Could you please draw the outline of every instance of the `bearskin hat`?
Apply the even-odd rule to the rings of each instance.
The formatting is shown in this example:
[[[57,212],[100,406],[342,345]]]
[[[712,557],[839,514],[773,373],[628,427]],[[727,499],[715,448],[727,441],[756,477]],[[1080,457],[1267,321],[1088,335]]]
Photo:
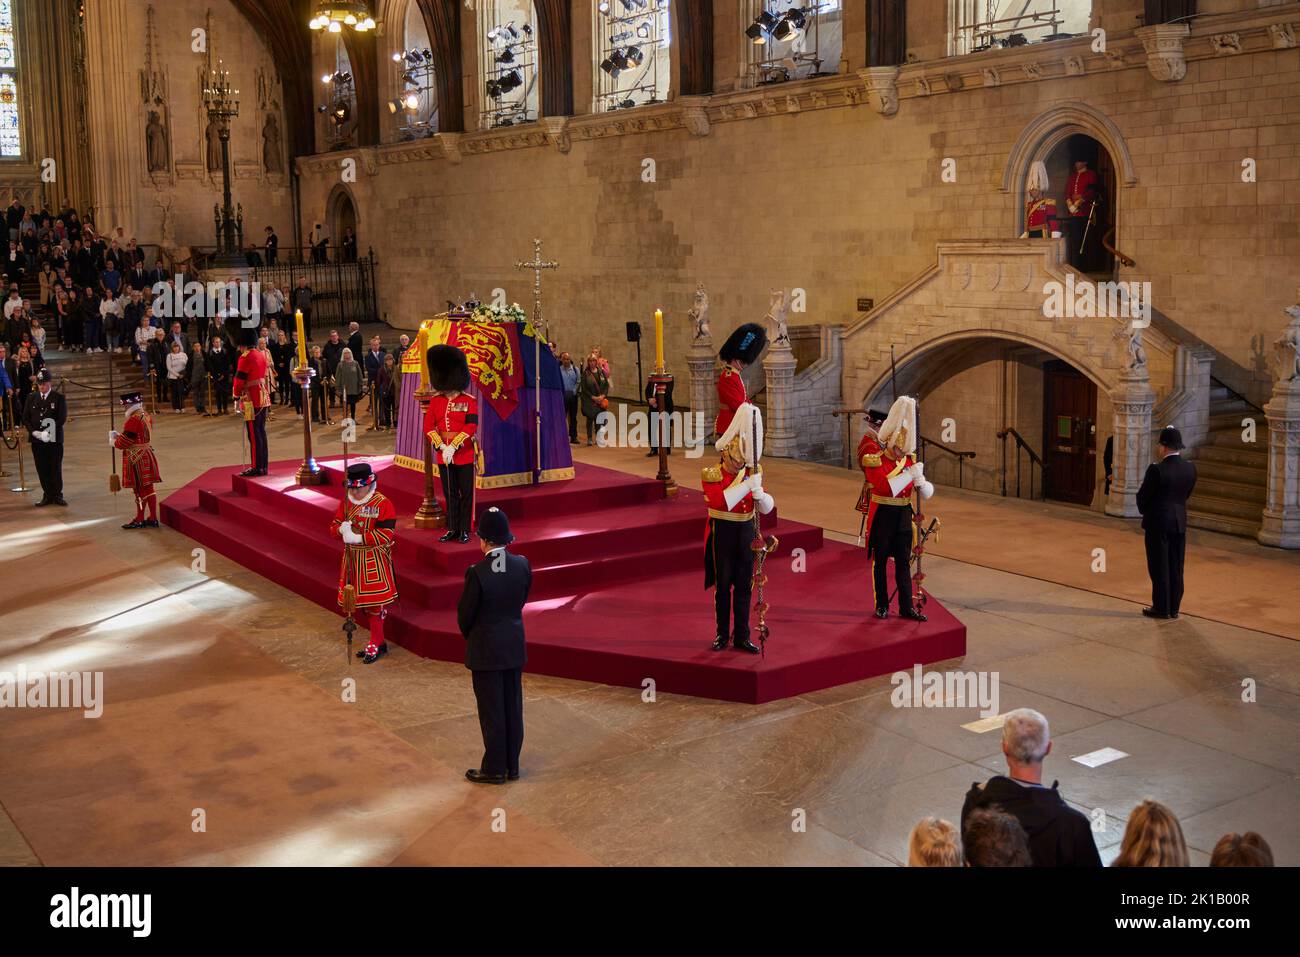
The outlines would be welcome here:
[[[470,384],[470,374],[465,354],[459,349],[451,345],[439,344],[428,348],[427,361],[432,389],[438,392],[466,391]]]
[[[767,334],[763,326],[756,323],[745,323],[736,329],[724,343],[718,354],[721,361],[726,362],[738,359],[748,366],[757,360],[767,344]]]
[[[247,319],[240,319],[236,325],[235,334],[235,345],[252,349],[256,349],[259,336],[260,316],[255,316]]]

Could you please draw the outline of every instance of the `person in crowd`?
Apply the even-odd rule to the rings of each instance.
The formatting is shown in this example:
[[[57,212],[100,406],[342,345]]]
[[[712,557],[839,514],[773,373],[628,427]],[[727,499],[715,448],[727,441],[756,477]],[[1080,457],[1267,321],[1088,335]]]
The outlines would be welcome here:
[[[163,259],[160,255],[156,260],[154,268],[147,273],[145,278],[147,283],[146,294],[153,295],[160,285],[164,285],[175,281],[166,267]]]
[[[325,233],[321,224],[316,224],[311,239],[312,252],[310,261],[314,264],[326,264],[328,260],[328,254],[329,238]]]
[[[351,348],[344,348],[333,376],[340,398],[341,406],[346,406],[346,417],[356,420],[356,407],[363,388],[361,365],[354,359]]]
[[[212,318],[208,331],[208,339],[217,338],[222,339],[224,347],[228,352],[234,352],[234,340],[232,332],[223,315],[219,314]]]
[[[267,267],[272,267],[276,265],[278,261],[278,237],[271,225],[268,225],[265,229],[265,251],[264,256]]]
[[[118,342],[114,343],[114,352],[120,352],[131,347],[134,343],[135,331],[140,328],[141,320],[145,315],[147,304],[142,294],[137,290],[132,290],[122,308],[122,315],[121,332]]]
[[[7,431],[11,428],[10,412],[15,408],[16,394],[13,379],[10,373],[11,368],[17,369],[8,356],[8,349],[4,343],[0,343],[0,429]],[[21,411],[20,406],[17,411]]]
[[[262,311],[269,324],[273,323],[277,330],[284,324],[284,312],[286,301],[284,293],[275,282],[271,282],[263,295]]]
[[[279,385],[278,373],[274,365],[275,355],[268,343],[268,337],[265,333],[258,338],[257,349],[262,355],[265,363],[266,371],[263,383],[267,400],[267,408],[266,419],[271,420],[275,398]],[[269,330],[263,331],[269,334]]]
[[[8,252],[5,261],[5,275],[10,282],[19,282],[26,274],[29,264],[28,258],[16,242],[10,242]]]
[[[507,546],[514,540],[506,514],[494,506],[483,513],[476,527],[484,559],[466,569],[464,586],[457,608],[458,627],[466,642],[465,663],[471,674],[485,750],[478,767],[467,770],[466,778],[473,783],[502,784],[520,777],[520,757],[524,735],[522,672],[526,659],[526,642],[522,614],[531,587],[532,573],[528,559],[508,551]]]
[[[58,277],[52,261],[48,260],[43,262],[38,276],[40,289],[39,300],[42,310],[48,311],[53,308],[52,302],[54,294],[54,287]]]
[[[206,369],[211,382],[216,408],[216,414],[223,416],[228,413],[231,397],[231,379],[233,372],[233,351],[227,348],[225,340],[219,334],[211,337],[209,349],[206,356]]]
[[[103,322],[101,308],[101,301],[98,289],[94,286],[87,285],[80,302],[83,325],[84,349],[85,353],[96,353],[102,351],[103,333]]]
[[[1144,616],[1157,619],[1178,619],[1183,595],[1187,520],[1186,504],[1197,483],[1197,467],[1180,456],[1184,446],[1180,431],[1170,425],[1160,432],[1157,449],[1160,463],[1149,465],[1136,497],[1136,503],[1142,518],[1148,571],[1152,586],[1152,604],[1141,611]]]
[[[188,364],[188,356],[180,341],[169,341],[170,351],[166,358],[166,366],[167,380],[171,397],[173,412],[179,414],[183,412],[184,402],[184,392],[186,380],[186,368]]]
[[[47,334],[40,319],[32,315],[31,322],[30,335],[39,353],[44,356],[47,338]]]
[[[399,336],[399,343],[398,356],[400,357],[404,355],[410,346],[411,340],[409,335],[404,333]]]
[[[141,263],[136,263],[127,266],[127,271],[121,281],[126,289],[140,292],[146,297],[152,297],[155,281],[149,271],[145,270]],[[165,282],[168,278],[164,272],[160,281]]]
[[[37,377],[43,366],[42,362],[32,354],[28,347],[20,343],[16,350],[12,378],[16,392],[16,402],[18,407],[24,408],[34,389]]]
[[[1034,866],[1026,833],[1016,818],[1010,814],[993,808],[983,808],[974,811],[963,820],[962,839],[967,867],[1027,867]]]
[[[20,335],[17,345],[19,349],[25,348],[33,360],[37,362],[38,367],[44,365],[44,359],[43,352],[38,345],[29,330],[24,330]]]
[[[190,340],[183,330],[181,322],[178,320],[171,322],[171,327],[167,337],[169,343],[175,343],[181,345],[182,353],[188,356],[190,349]]]
[[[1023,708],[1008,712],[1003,723],[1002,750],[1008,766],[1008,773],[973,785],[966,797],[961,817],[963,835],[969,815],[982,808],[996,807],[1014,816],[1027,834],[1035,867],[1100,867],[1101,863],[1088,818],[1081,812],[1069,806],[1057,790],[1057,781],[1048,787],[1043,784],[1043,763],[1052,747],[1047,719],[1034,709]]]
[[[568,424],[569,439],[572,444],[578,444],[577,424],[578,394],[580,372],[572,360],[570,353],[564,352],[559,356],[560,373],[563,390],[566,413]]]
[[[5,302],[4,307],[4,316],[7,323],[10,320],[13,314],[22,308],[22,298],[20,289],[18,283],[14,283],[10,285],[8,297]]]
[[[1134,808],[1128,820],[1118,856],[1112,863],[1112,867],[1190,867],[1189,856],[1180,823],[1171,810],[1158,802],[1147,799]]]
[[[196,412],[206,417],[211,416],[207,409],[208,387],[206,358],[201,345],[197,342],[191,346],[190,360],[188,367],[189,389]]]
[[[167,359],[171,352],[165,331],[157,327],[154,331],[154,339],[147,345],[148,371],[151,380],[155,409],[166,400],[168,389],[168,376]]]
[[[396,424],[396,405],[399,377],[395,359],[392,354],[386,354],[376,380],[376,392],[379,405],[379,428],[384,429],[394,428]]]
[[[672,453],[672,423],[671,416],[675,410],[673,394],[674,382],[668,381],[663,399],[663,408],[659,409],[660,397],[656,394],[657,386],[647,378],[644,393],[650,415],[649,439],[650,447],[645,457],[657,457],[661,432],[667,447],[667,455]]]
[[[580,379],[579,390],[581,408],[586,421],[587,446],[593,446],[596,427],[596,419],[599,413],[608,409],[609,380],[600,365],[599,357],[593,354],[588,356],[587,362]]]
[[[295,312],[301,311],[304,319],[304,326],[308,341],[311,341],[313,293],[306,276],[299,276],[295,287],[290,297],[290,309]]]
[[[347,347],[352,350],[354,358],[360,361],[364,355],[364,346],[359,324],[356,322],[350,322],[348,327],[349,337],[346,343]]]
[[[245,258],[245,262],[250,269],[258,269],[263,267],[264,263],[260,249],[256,244],[250,243],[246,249]]]
[[[353,263],[357,262],[358,256],[358,243],[352,227],[345,227],[344,235],[341,241],[341,261],[345,263]]]
[[[148,314],[142,315],[133,337],[135,358],[140,363],[142,374],[147,378],[149,370],[148,351],[150,343],[154,341],[155,335],[155,330],[149,322]]]
[[[950,822],[933,816],[927,816],[917,823],[910,834],[908,846],[908,867],[961,867],[964,861],[957,828]]]
[[[603,356],[603,352],[599,346],[593,346],[590,353],[596,357],[601,370],[612,389],[612,370],[609,361]]]
[[[42,507],[51,505],[64,506],[62,466],[67,408],[65,397],[53,387],[53,377],[48,369],[41,369],[36,378],[35,388],[28,394],[23,404],[23,426],[27,429],[43,495],[35,506]]]
[[[1211,855],[1210,867],[1274,867],[1274,860],[1271,848],[1265,839],[1256,832],[1248,831],[1243,834],[1229,833],[1223,836],[1216,844]]]
[[[117,293],[110,290],[105,292],[104,296],[99,305],[101,326],[104,349],[111,349],[116,352],[125,319],[125,313],[123,301]]]
[[[326,417],[326,389],[313,386],[311,390],[311,406],[310,413],[314,423],[330,424]],[[328,362],[323,356],[321,346],[312,346],[308,362],[309,366],[316,371],[316,382],[321,382],[325,378]]]
[[[322,372],[323,378],[317,379],[313,391],[318,389],[324,393],[327,398],[327,405],[332,406],[335,400],[335,386],[334,375],[346,344],[341,339],[337,330],[330,330],[327,340],[322,349],[322,358],[324,365]]]
[[[26,213],[25,207],[21,202],[18,196],[14,195],[9,206],[6,210],[5,216],[8,233],[8,239],[16,244],[19,236],[19,226]]]
[[[291,394],[294,388],[291,370],[296,361],[295,349],[284,329],[280,329],[270,347],[272,362],[276,377],[277,387],[276,395],[279,405],[288,405],[291,401]]]
[[[365,355],[365,370],[367,381],[373,383],[383,365],[386,351],[382,346],[380,336],[376,335],[371,337],[369,350]]]
[[[123,274],[119,271],[117,261],[111,258],[107,262],[100,275],[99,290],[104,296],[111,292],[116,297],[122,292],[123,284]]]

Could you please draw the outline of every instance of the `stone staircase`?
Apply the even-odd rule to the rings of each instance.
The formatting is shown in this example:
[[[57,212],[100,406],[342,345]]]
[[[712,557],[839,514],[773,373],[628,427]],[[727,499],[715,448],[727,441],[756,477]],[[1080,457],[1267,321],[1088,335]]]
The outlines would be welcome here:
[[[1212,383],[1209,428],[1206,440],[1188,455],[1198,468],[1197,487],[1188,502],[1188,521],[1195,527],[1254,538],[1260,530],[1266,497],[1267,469],[1267,424],[1262,412],[1218,383]],[[1257,433],[1256,442],[1250,445],[1242,441],[1242,421],[1246,418],[1255,418]]]
[[[105,415],[111,407],[116,408],[118,395],[132,389],[144,391],[147,387],[139,366],[128,353],[70,353],[47,348],[46,361],[58,387],[62,390],[67,400],[69,417]],[[110,362],[112,367],[110,388]]]

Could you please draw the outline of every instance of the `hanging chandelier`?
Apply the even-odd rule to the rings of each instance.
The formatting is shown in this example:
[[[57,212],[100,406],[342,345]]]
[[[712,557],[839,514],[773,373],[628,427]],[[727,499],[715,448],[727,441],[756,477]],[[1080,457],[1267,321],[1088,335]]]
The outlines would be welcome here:
[[[324,30],[331,33],[341,33],[345,25],[359,32],[373,30],[376,26],[376,22],[371,15],[368,0],[315,0],[313,16],[309,23],[311,30]]]

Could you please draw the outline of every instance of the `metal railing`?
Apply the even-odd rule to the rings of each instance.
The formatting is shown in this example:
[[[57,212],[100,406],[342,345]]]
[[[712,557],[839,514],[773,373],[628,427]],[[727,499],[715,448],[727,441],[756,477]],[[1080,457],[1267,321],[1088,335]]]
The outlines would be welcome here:
[[[919,455],[922,463],[928,465],[926,457],[928,447],[933,447],[956,458],[958,465],[958,488],[964,488],[964,461],[968,458],[973,459],[977,456],[974,450],[957,450],[939,441],[931,439],[921,435],[919,439]]]
[[[1016,463],[1015,492],[1017,498],[1021,497],[1021,473],[1022,451],[1029,456],[1029,495],[1031,499],[1045,497],[1045,482],[1047,466],[1044,461],[1032,448],[1016,429],[1008,426],[995,435],[1002,443],[1002,471],[1001,490],[1002,496],[1006,498],[1008,490],[1007,438],[1014,439],[1016,446]],[[1036,465],[1039,470],[1039,496],[1034,495],[1034,469]]]

